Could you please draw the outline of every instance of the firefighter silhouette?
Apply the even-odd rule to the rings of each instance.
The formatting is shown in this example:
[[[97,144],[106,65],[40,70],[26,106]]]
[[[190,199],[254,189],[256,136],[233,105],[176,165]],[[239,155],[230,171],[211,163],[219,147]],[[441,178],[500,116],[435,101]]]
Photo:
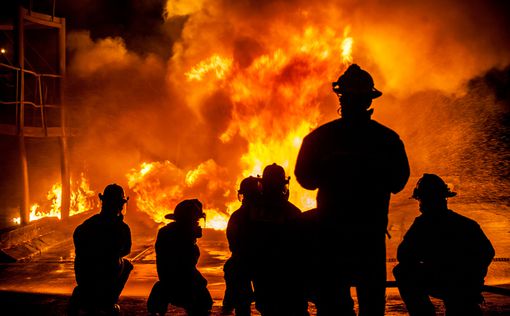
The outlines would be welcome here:
[[[319,220],[318,255],[321,259],[320,271],[316,271],[318,280],[317,307],[319,315],[354,315],[353,303],[350,293],[350,287],[355,286],[357,290],[360,315],[384,315],[385,307],[386,261],[385,236],[387,225],[390,196],[402,190],[409,178],[409,166],[403,143],[394,131],[371,119],[373,111],[370,107],[373,99],[380,97],[382,93],[375,88],[371,75],[353,63],[333,84],[333,90],[339,97],[341,118],[322,125],[305,137],[299,152],[295,169],[296,180],[305,188],[312,190],[318,189],[317,200],[317,211]]]
[[[249,251],[250,262],[252,263],[252,274],[255,296],[255,306],[262,316],[283,315],[294,316],[308,315],[308,306],[304,296],[304,291],[302,281],[299,277],[298,251],[300,248],[298,230],[298,224],[301,212],[295,205],[288,201],[289,195],[288,185],[290,180],[285,175],[284,169],[280,165],[273,164],[265,167],[262,177],[262,205],[251,217],[251,243]]]
[[[92,315],[100,314],[113,315],[120,313],[120,308],[117,304],[119,297],[133,267],[131,263],[123,257],[130,253],[131,245],[131,235],[129,227],[123,220],[122,210],[128,199],[124,195],[122,187],[116,184],[110,184],[104,189],[104,193],[99,195],[102,205],[100,213],[89,218],[76,228],[73,236],[75,248],[75,262],[74,266],[77,285],[74,290],[70,301],[69,310],[69,315],[78,315],[81,309]]]
[[[226,232],[230,250],[232,253],[231,257],[227,260],[224,266],[224,275],[226,287],[223,303],[223,312],[227,314],[234,310],[237,316],[251,314],[251,304],[254,299],[252,284],[252,264],[250,257],[252,232],[251,219],[253,215],[258,213],[262,202],[262,186],[260,178],[251,176],[244,179],[241,183],[238,192],[238,198],[242,203],[241,207],[232,214],[229,220]]]
[[[165,315],[169,304],[184,308],[189,315],[208,315],[213,303],[211,296],[207,288],[207,282],[196,267],[200,254],[199,248],[196,243],[198,238],[202,238],[202,230],[199,224],[200,218],[204,218],[205,214],[202,209],[202,203],[196,199],[181,201],[175,208],[174,213],[166,215],[167,219],[175,220],[159,230],[155,246],[157,270],[159,280],[154,285],[149,296],[147,304],[148,312],[153,315]]]
[[[488,267],[495,254],[493,247],[478,224],[474,221],[448,209],[447,199],[456,195],[439,176],[432,174],[425,174],[418,182],[412,197],[419,201],[421,215],[417,217],[407,232],[398,248],[397,257],[399,264],[395,267],[393,272],[401,295],[411,316],[431,316],[436,315],[429,296],[443,299],[447,316],[468,316],[483,315],[479,305],[483,300],[481,293]]]

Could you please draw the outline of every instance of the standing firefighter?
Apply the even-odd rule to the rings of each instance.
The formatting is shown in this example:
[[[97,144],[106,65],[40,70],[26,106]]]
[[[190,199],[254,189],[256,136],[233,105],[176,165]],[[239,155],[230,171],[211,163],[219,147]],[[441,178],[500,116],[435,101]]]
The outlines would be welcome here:
[[[77,285],[73,292],[69,308],[69,314],[77,315],[81,309],[93,315],[115,315],[119,313],[120,309],[117,303],[122,290],[134,266],[127,259],[122,258],[130,253],[131,245],[131,236],[129,226],[123,222],[123,216],[122,212],[124,205],[128,200],[124,195],[122,187],[116,184],[110,184],[104,189],[104,193],[99,195],[102,205],[100,213],[93,216],[77,227],[73,235],[75,247],[75,272]]]
[[[251,304],[254,300],[254,296],[252,286],[252,279],[250,254],[252,247],[251,243],[252,233],[251,217],[258,212],[261,206],[261,179],[251,176],[244,179],[241,183],[238,192],[239,199],[242,203],[241,207],[232,214],[229,220],[226,232],[230,250],[233,254],[226,262],[224,266],[224,275],[226,287],[223,303],[224,313],[234,309],[237,316],[251,314]]]
[[[289,196],[288,184],[290,177],[286,179],[284,170],[280,165],[273,164],[265,167],[262,178],[262,206],[257,214],[252,215],[252,245],[250,252],[256,307],[262,316],[299,316],[308,315],[307,306],[302,285],[303,281],[300,275],[297,250],[301,247],[297,228],[301,214],[300,210],[288,200]]]
[[[341,118],[321,126],[305,137],[298,156],[295,172],[298,181],[304,188],[313,190],[318,188],[317,202],[318,212],[321,224],[320,249],[322,268],[319,272],[319,284],[317,306],[320,315],[354,315],[353,304],[349,288],[353,285],[357,287],[360,315],[383,315],[385,310],[386,255],[385,236],[388,219],[388,211],[391,193],[396,193],[402,190],[409,178],[409,166],[403,143],[395,132],[370,118],[374,110],[370,109],[373,99],[382,95],[381,91],[376,90],[371,75],[353,63],[332,86],[340,101]]]
[[[488,267],[495,254],[493,247],[477,223],[448,209],[447,198],[457,195],[451,191],[443,180],[435,174],[424,174],[414,190],[413,197],[419,201],[421,215],[417,217],[405,236],[398,249],[397,256],[399,263],[393,270],[401,296],[404,301],[411,316],[436,316],[433,304],[430,300],[429,295],[444,300],[447,316],[482,316],[480,305],[483,301],[481,292]]]
[[[208,315],[213,303],[211,296],[207,288],[207,281],[196,268],[200,253],[197,243],[197,238],[202,238],[202,230],[199,224],[200,218],[205,218],[201,203],[198,199],[183,200],[176,206],[173,214],[168,214],[165,218],[175,220],[159,230],[155,246],[157,269],[159,280],[153,287],[147,302],[148,312],[153,315],[165,315],[169,303],[176,306],[183,307],[189,315]]]

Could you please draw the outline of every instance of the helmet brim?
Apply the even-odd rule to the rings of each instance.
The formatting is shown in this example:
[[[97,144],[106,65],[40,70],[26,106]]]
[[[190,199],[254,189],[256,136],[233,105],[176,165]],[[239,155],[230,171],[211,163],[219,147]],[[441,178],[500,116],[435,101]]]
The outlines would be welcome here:
[[[446,193],[446,196],[447,198],[454,197],[457,195],[457,192],[449,191]]]
[[[374,88],[373,88],[372,92],[370,94],[372,98],[373,99],[377,98],[381,96],[382,96],[382,92]]]

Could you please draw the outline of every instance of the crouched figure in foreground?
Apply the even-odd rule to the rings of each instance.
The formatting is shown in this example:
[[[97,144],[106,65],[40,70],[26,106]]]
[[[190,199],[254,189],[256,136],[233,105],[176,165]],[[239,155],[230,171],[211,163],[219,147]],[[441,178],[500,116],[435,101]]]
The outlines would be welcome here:
[[[434,307],[430,300],[429,295],[444,300],[446,315],[451,316],[482,316],[480,305],[483,301],[481,293],[488,267],[495,254],[494,250],[490,242],[476,222],[456,213],[448,208],[446,199],[456,195],[439,176],[432,174],[424,174],[414,190],[413,197],[419,201],[421,215],[417,217],[399,246],[397,256],[399,263],[393,270],[401,296],[411,316],[431,316],[435,315]]]
[[[75,273],[77,285],[74,290],[69,305],[69,315],[78,315],[81,310],[93,315],[119,315],[120,307],[116,304],[133,267],[130,261],[122,257],[130,254],[131,244],[131,237],[130,228],[123,220],[122,210],[128,199],[124,195],[122,187],[116,184],[110,184],[104,189],[104,193],[99,195],[102,205],[100,213],[93,216],[77,227],[73,236],[75,248]]]
[[[195,199],[181,201],[176,207],[173,214],[168,214],[165,218],[175,220],[159,230],[155,246],[156,252],[157,269],[159,281],[154,284],[147,303],[148,312],[153,315],[165,315],[169,304],[184,308],[189,315],[208,315],[212,307],[213,302],[207,287],[207,281],[196,268],[200,253],[199,249],[196,243],[198,238],[202,238],[202,230],[199,224],[199,219],[205,217],[201,202]]]

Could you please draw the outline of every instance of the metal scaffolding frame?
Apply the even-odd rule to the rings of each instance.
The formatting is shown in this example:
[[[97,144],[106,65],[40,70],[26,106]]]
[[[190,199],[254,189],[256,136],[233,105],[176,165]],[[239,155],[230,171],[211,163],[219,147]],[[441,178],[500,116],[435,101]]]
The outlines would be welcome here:
[[[0,25],[0,30],[13,31],[15,40],[14,46],[15,52],[15,62],[16,66],[0,63],[0,70],[14,71],[16,80],[15,85],[15,100],[2,100],[0,95],[0,106],[16,106],[15,122],[11,124],[0,124],[0,134],[15,136],[18,140],[18,147],[22,184],[22,196],[20,206],[21,225],[29,223],[30,205],[28,162],[26,143],[26,137],[52,137],[58,139],[60,147],[60,164],[62,188],[62,200],[61,211],[63,220],[69,216],[70,200],[70,177],[68,157],[68,138],[71,134],[67,119],[67,109],[63,98],[64,94],[64,83],[66,68],[65,39],[66,35],[65,18],[39,13],[19,7],[16,21],[11,25]],[[25,52],[26,44],[25,29],[56,29],[58,33],[57,48],[58,56],[57,69],[56,73],[39,73],[25,68],[26,57]],[[43,94],[44,80],[48,78],[56,81],[57,89],[56,104],[46,104]],[[40,124],[34,126],[27,124],[25,113],[28,106],[38,109],[40,117]],[[46,111],[51,108],[60,110],[58,126],[47,126]],[[26,99],[26,76],[32,76],[36,82],[34,90],[35,100],[31,101]]]

